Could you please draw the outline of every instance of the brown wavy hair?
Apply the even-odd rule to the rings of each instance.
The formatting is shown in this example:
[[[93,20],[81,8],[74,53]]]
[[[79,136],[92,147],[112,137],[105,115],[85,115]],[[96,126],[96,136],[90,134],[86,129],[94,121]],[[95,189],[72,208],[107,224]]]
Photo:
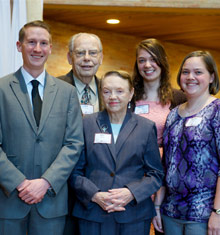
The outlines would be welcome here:
[[[147,98],[147,95],[144,90],[144,82],[143,78],[140,74],[138,69],[137,60],[138,54],[140,49],[143,49],[147,51],[153,58],[161,69],[161,74],[160,85],[158,89],[158,94],[160,102],[162,105],[166,105],[167,103],[172,101],[173,98],[171,85],[170,83],[169,66],[166,52],[164,48],[160,42],[156,39],[152,38],[153,39],[146,39],[142,41],[137,45],[136,50],[136,59],[134,67],[133,75],[132,77],[134,89],[134,98],[133,102],[143,99],[145,95]]]

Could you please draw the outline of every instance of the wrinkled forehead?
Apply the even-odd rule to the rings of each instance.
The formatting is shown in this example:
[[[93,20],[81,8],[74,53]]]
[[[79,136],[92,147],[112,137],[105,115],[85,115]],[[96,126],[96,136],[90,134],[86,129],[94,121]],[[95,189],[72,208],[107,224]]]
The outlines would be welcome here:
[[[129,81],[116,74],[111,74],[106,76],[101,79],[101,87],[103,88],[105,87],[114,89],[117,88],[129,88]]]
[[[99,43],[97,39],[91,35],[81,35],[75,39],[74,48],[76,50],[99,50],[101,49]]]

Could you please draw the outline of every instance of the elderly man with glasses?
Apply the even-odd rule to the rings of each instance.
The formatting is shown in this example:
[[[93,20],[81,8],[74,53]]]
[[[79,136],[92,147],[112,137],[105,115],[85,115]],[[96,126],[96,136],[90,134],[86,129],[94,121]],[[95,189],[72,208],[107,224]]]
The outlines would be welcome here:
[[[98,69],[102,62],[103,56],[102,48],[102,44],[100,39],[97,35],[93,34],[85,33],[79,33],[72,36],[69,41],[69,50],[67,54],[68,61],[72,68],[70,72],[63,76],[58,77],[76,87],[78,97],[83,115],[90,114],[101,110],[101,99],[99,91],[99,80],[95,75]],[[77,234],[78,230],[76,226],[76,219],[72,215],[72,211],[75,199],[75,195],[69,186],[68,201],[69,212],[66,218],[66,224],[65,228],[64,235],[68,235]]]
[[[102,110],[101,109],[101,103],[99,93],[99,81],[95,74],[102,62],[103,56],[102,48],[102,44],[100,39],[97,35],[93,34],[85,33],[79,33],[74,35],[70,38],[69,45],[69,50],[67,54],[68,61],[72,68],[70,72],[64,76],[58,77],[61,79],[75,86],[76,87],[79,100],[83,114],[88,114]]]

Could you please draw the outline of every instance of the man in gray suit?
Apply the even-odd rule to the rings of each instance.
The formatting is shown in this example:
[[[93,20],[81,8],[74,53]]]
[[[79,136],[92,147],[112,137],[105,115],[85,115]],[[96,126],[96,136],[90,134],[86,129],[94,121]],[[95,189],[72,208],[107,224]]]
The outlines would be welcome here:
[[[82,125],[81,113],[75,88],[62,81],[51,76],[45,71],[44,66],[51,51],[51,37],[49,28],[43,21],[35,21],[27,24],[20,30],[17,45],[18,51],[22,53],[23,61],[23,66],[16,72],[0,79],[0,235],[24,235],[28,234],[35,235],[59,235],[63,234],[65,219],[68,210],[67,203],[67,180],[80,155],[83,146]],[[34,83],[37,83],[37,88],[34,95]],[[40,111],[36,116],[36,110]],[[38,100],[36,105],[36,95]]]
[[[69,50],[67,54],[68,61],[71,66],[72,64],[72,70],[64,76],[60,76],[59,78],[71,84],[76,87],[78,96],[83,114],[88,114],[102,110],[101,99],[99,89],[99,80],[95,75],[99,67],[102,63],[103,57],[103,53],[102,44],[100,39],[97,35],[88,33],[79,33],[72,36],[69,41]]]

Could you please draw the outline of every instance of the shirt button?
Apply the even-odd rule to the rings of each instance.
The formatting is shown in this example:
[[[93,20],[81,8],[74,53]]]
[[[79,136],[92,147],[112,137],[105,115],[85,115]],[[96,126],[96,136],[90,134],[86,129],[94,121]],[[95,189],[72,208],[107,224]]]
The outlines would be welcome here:
[[[110,174],[111,177],[114,177],[115,175],[112,171]]]
[[[42,139],[38,138],[36,140],[37,143],[41,142],[41,140]]]

